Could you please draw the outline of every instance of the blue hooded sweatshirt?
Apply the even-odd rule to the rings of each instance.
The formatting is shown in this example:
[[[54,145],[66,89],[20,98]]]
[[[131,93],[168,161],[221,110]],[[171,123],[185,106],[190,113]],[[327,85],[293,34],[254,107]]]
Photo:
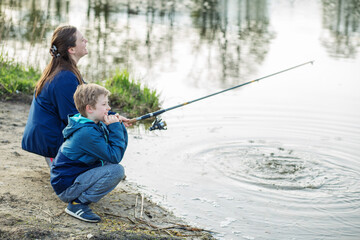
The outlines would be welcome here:
[[[125,127],[121,122],[113,123],[107,126],[103,123],[101,121],[97,124],[91,120],[84,117],[79,114],[69,117],[69,124],[63,131],[63,133],[65,140],[52,164],[50,178],[51,184],[56,193],[59,194],[71,186],[77,177],[81,174],[93,168],[102,166],[104,161],[117,164],[121,161],[127,148],[128,138],[127,132]]]

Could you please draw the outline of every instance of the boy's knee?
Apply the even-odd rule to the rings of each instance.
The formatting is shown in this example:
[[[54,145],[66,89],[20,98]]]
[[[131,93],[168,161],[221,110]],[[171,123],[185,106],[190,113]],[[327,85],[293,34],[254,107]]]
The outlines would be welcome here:
[[[119,181],[123,180],[125,177],[125,170],[123,166],[119,164],[114,164],[113,173],[114,175],[118,177]]]

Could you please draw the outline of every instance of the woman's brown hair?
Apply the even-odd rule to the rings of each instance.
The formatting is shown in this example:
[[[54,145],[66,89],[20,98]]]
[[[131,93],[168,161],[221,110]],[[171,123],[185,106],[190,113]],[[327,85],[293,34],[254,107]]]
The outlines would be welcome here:
[[[53,56],[50,62],[43,71],[42,75],[38,81],[35,88],[35,96],[37,97],[40,93],[44,87],[45,83],[51,81],[56,74],[62,70],[68,70],[72,72],[76,75],[79,84],[83,84],[83,81],[80,72],[77,67],[76,62],[69,56],[68,49],[76,46],[76,27],[70,26],[61,26],[56,28],[53,34],[51,42],[50,54]]]

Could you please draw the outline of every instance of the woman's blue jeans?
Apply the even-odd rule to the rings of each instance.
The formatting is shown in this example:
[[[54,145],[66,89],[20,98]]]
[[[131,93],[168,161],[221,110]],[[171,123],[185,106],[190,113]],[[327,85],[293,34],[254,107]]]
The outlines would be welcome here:
[[[94,168],[83,173],[77,177],[72,185],[64,191],[57,196],[63,201],[67,203],[77,199],[83,203],[88,204],[93,202],[97,202],[104,196],[113,190],[118,184],[124,178],[125,174],[123,166],[119,164],[114,164],[108,163],[103,166]]]

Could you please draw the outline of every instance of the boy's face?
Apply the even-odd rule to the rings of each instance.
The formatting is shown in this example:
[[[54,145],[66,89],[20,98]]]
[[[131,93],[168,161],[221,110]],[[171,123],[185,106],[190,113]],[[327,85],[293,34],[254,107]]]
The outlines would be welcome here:
[[[97,100],[97,103],[95,104],[95,108],[92,108],[93,112],[91,117],[93,121],[97,123],[100,121],[104,122],[104,116],[107,115],[108,115],[108,111],[111,110],[109,103],[108,97],[104,95],[100,95]]]

